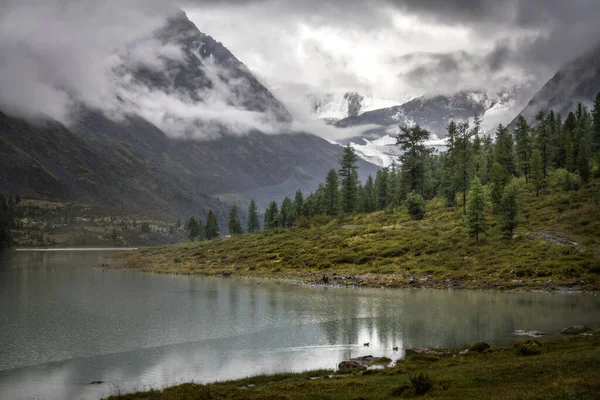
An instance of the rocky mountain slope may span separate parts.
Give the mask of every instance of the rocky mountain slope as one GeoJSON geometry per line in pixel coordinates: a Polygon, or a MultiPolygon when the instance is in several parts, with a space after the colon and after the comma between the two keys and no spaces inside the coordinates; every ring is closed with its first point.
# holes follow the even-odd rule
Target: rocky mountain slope
{"type": "Polygon", "coordinates": [[[536,113],[542,109],[555,111],[564,115],[575,108],[578,103],[583,103],[590,106],[600,89],[600,45],[580,57],[566,64],[544,85],[540,91],[536,93],[526,106],[520,113],[530,122],[534,122],[536,113]]]}
{"type": "MultiPolygon", "coordinates": [[[[203,215],[207,209],[226,207],[216,197],[238,198],[244,201],[251,195],[261,204],[293,194],[293,190],[300,188],[307,192],[314,190],[330,168],[337,168],[342,148],[310,134],[286,132],[268,135],[256,129],[243,135],[235,134],[226,123],[201,119],[180,121],[186,128],[176,132],[166,132],[143,115],[131,113],[120,119],[111,119],[101,112],[83,107],[74,123],[68,126],[54,121],[29,121],[0,113],[0,191],[38,198],[69,200],[94,204],[111,205],[162,212],[176,216],[203,215]],[[198,140],[189,127],[201,133],[209,129],[215,140],[198,140]]],[[[183,55],[183,60],[168,60],[166,69],[162,70],[141,67],[124,71],[133,76],[132,83],[148,88],[148,93],[183,94],[199,104],[210,101],[204,95],[218,90],[226,93],[225,105],[234,109],[254,112],[275,123],[283,123],[291,119],[286,109],[224,46],[199,30],[181,13],[156,34],[156,38],[179,47],[183,55]]],[[[366,174],[376,171],[373,165],[363,162],[360,169],[366,174]]],[[[135,109],[130,97],[121,96],[125,109],[135,109]]]]}

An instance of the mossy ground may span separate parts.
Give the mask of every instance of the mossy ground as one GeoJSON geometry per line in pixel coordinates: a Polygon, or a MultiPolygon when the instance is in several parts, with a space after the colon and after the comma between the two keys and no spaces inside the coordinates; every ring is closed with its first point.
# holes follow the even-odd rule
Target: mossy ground
{"type": "Polygon", "coordinates": [[[600,290],[600,181],[596,180],[580,190],[566,192],[551,186],[538,197],[530,186],[521,181],[519,225],[512,240],[504,239],[500,231],[500,217],[488,211],[488,231],[477,245],[467,231],[461,207],[447,208],[439,197],[429,201],[426,218],[419,221],[412,220],[404,207],[379,212],[332,219],[318,217],[302,228],[283,229],[213,241],[143,249],[118,255],[120,265],[142,271],[172,274],[228,275],[288,279],[306,282],[322,281],[324,275],[328,284],[398,287],[406,286],[497,289],[553,289],[560,288],[600,290]]]}
{"type": "Polygon", "coordinates": [[[148,400],[171,399],[177,400],[206,399],[383,399],[416,397],[416,385],[427,390],[430,381],[433,385],[425,394],[425,398],[446,399],[600,399],[600,334],[543,342],[539,354],[525,356],[518,351],[519,347],[492,347],[483,353],[469,352],[465,355],[444,357],[413,355],[397,362],[396,366],[382,370],[369,370],[352,374],[337,375],[332,371],[316,371],[298,374],[282,374],[270,376],[262,376],[235,381],[203,385],[190,383],[166,389],[115,396],[109,400],[129,400],[144,399],[148,400]]]}

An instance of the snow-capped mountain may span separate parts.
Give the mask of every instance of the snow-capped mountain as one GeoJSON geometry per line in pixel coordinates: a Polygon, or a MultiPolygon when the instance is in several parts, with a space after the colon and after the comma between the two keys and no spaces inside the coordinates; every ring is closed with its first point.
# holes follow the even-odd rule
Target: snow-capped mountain
{"type": "Polygon", "coordinates": [[[309,93],[306,97],[310,105],[310,109],[314,118],[334,122],[349,117],[355,117],[369,111],[401,105],[410,98],[394,100],[392,99],[379,98],[372,95],[365,95],[355,92],[329,92],[327,93],[309,93]]]}
{"type": "Polygon", "coordinates": [[[347,142],[351,143],[362,157],[366,160],[381,166],[388,166],[398,156],[394,137],[397,133],[399,125],[411,125],[418,124],[430,131],[432,135],[432,145],[443,147],[443,139],[446,135],[446,127],[451,120],[459,121],[472,120],[477,117],[481,119],[481,130],[486,133],[492,133],[499,124],[508,124],[523,106],[531,91],[530,86],[514,87],[498,93],[487,93],[483,91],[463,91],[451,96],[445,95],[423,96],[410,100],[400,105],[369,111],[337,121],[335,125],[342,128],[365,126],[365,130],[360,136],[351,138],[347,142]]]}

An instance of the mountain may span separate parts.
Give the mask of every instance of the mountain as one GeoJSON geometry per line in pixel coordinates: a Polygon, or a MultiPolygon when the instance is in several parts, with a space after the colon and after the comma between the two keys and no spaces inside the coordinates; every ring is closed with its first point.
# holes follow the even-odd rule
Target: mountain
{"type": "Polygon", "coordinates": [[[400,105],[366,112],[337,121],[335,125],[342,128],[361,126],[366,126],[361,135],[348,139],[362,158],[381,166],[388,166],[397,159],[398,151],[395,145],[395,136],[398,132],[398,126],[418,124],[432,132],[432,139],[430,143],[433,147],[443,148],[443,139],[446,135],[446,127],[451,120],[461,121],[472,120],[476,117],[480,117],[482,130],[491,134],[499,124],[507,124],[522,105],[530,90],[528,86],[511,88],[491,95],[483,91],[463,91],[453,95],[421,96],[400,105]]]}
{"type": "MultiPolygon", "coordinates": [[[[74,122],[68,126],[52,120],[29,121],[0,112],[0,191],[31,197],[81,202],[156,211],[180,217],[205,214],[209,207],[224,210],[225,206],[217,197],[247,201],[252,195],[262,207],[271,199],[278,200],[299,188],[306,192],[314,190],[330,168],[337,168],[342,151],[341,147],[313,135],[282,130],[280,134],[267,134],[255,129],[242,136],[231,131],[227,124],[199,119],[183,122],[201,132],[207,129],[218,130],[218,138],[213,140],[199,140],[185,129],[181,132],[166,132],[143,115],[130,112],[121,118],[109,118],[103,112],[82,106],[74,122]]],[[[183,13],[169,21],[155,36],[161,41],[178,46],[183,54],[182,60],[168,60],[164,70],[135,66],[122,68],[132,77],[133,84],[144,87],[150,93],[182,93],[199,104],[207,100],[202,96],[217,89],[227,94],[227,106],[265,116],[271,120],[284,123],[290,119],[289,111],[223,45],[198,30],[183,13]]],[[[126,110],[135,110],[135,105],[125,92],[119,99],[126,110]]],[[[362,174],[374,173],[377,167],[362,161],[359,166],[362,174]]]]}
{"type": "Polygon", "coordinates": [[[334,122],[349,117],[355,117],[369,111],[396,106],[410,99],[400,100],[394,100],[376,97],[372,95],[366,95],[355,92],[351,92],[337,91],[339,92],[311,93],[306,96],[310,106],[312,114],[315,119],[323,119],[329,122],[334,122]]]}
{"type": "Polygon", "coordinates": [[[580,57],[564,65],[533,97],[526,106],[520,113],[531,123],[535,121],[535,114],[542,109],[547,110],[551,110],[564,115],[575,109],[578,103],[582,103],[589,106],[600,91],[600,46],[599,46],[580,57]]]}

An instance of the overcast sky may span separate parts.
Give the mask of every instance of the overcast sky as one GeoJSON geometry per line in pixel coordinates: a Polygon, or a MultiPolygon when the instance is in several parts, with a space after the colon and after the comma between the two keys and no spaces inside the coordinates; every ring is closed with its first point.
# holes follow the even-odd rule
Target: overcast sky
{"type": "MultiPolygon", "coordinates": [[[[224,44],[288,105],[294,109],[306,93],[353,90],[383,98],[401,99],[426,93],[448,93],[465,89],[482,89],[493,91],[514,84],[533,82],[543,83],[564,63],[597,44],[600,38],[600,0],[590,0],[236,0],[0,0],[0,109],[27,115],[43,113],[64,121],[75,103],[80,102],[109,111],[120,108],[113,95],[129,85],[113,72],[123,62],[137,62],[160,67],[160,60],[179,57],[177,49],[141,39],[164,23],[164,17],[181,6],[198,28],[224,44]],[[125,58],[121,49],[131,50],[125,58]]],[[[153,104],[152,115],[161,104],[153,104]]],[[[153,93],[142,93],[146,98],[153,93]]]]}

